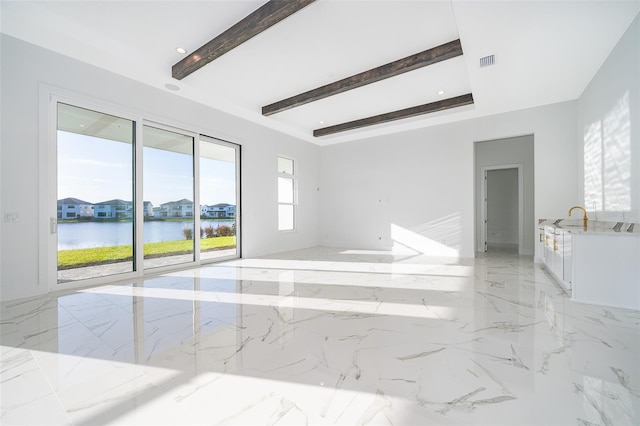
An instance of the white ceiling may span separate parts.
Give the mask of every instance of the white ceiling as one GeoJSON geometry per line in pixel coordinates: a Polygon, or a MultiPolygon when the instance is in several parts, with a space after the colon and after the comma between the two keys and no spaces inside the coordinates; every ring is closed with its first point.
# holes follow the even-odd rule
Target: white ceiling
{"type": "Polygon", "coordinates": [[[181,88],[174,93],[319,145],[326,145],[578,98],[640,9],[640,0],[616,1],[481,1],[319,0],[262,33],[180,81],[171,78],[171,66],[184,57],[175,51],[176,46],[194,51],[266,2],[256,1],[2,1],[2,32],[165,90],[168,82],[181,88]],[[459,38],[465,55],[268,117],[261,116],[262,106],[459,38]],[[311,136],[314,129],[472,92],[474,105],[318,138],[311,136]],[[480,69],[479,58],[495,53],[496,66],[480,69]]]}

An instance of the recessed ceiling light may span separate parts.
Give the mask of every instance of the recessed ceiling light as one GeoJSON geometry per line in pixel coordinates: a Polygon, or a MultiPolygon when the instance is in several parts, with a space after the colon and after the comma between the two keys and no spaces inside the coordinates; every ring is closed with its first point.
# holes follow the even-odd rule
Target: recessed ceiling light
{"type": "Polygon", "coordinates": [[[168,83],[166,85],[165,83],[165,88],[172,91],[176,91],[180,90],[180,87],[174,84],[168,83]]]}
{"type": "Polygon", "coordinates": [[[178,53],[182,54],[186,54],[187,52],[187,50],[181,47],[177,47],[176,50],[178,53]]]}
{"type": "Polygon", "coordinates": [[[319,121],[319,124],[323,124],[326,122],[322,121],[319,121]]]}
{"type": "Polygon", "coordinates": [[[446,93],[446,92],[445,90],[441,90],[437,92],[439,94],[437,95],[442,95],[446,93]]]}
{"type": "Polygon", "coordinates": [[[85,127],[85,125],[84,124],[80,124],[79,127],[85,127]]]}

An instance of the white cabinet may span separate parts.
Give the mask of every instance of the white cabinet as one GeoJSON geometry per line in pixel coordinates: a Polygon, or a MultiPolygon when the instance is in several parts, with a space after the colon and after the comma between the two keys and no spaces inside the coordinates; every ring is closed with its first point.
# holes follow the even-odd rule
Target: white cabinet
{"type": "Polygon", "coordinates": [[[558,282],[567,289],[571,290],[571,270],[572,266],[571,245],[571,234],[555,226],[549,225],[544,227],[544,236],[543,261],[549,271],[558,282]]]}
{"type": "Polygon", "coordinates": [[[560,285],[571,292],[571,297],[574,301],[632,309],[640,309],[640,231],[640,224],[628,224],[617,222],[591,222],[586,226],[580,221],[558,220],[554,221],[550,220],[539,224],[537,254],[543,262],[547,270],[560,285]]]}
{"type": "Polygon", "coordinates": [[[553,233],[553,238],[551,246],[551,255],[553,259],[552,263],[552,267],[553,273],[559,280],[562,285],[563,272],[563,268],[562,245],[562,232],[556,228],[553,233]]]}
{"type": "Polygon", "coordinates": [[[545,245],[544,243],[545,239],[545,235],[544,226],[538,226],[537,231],[537,240],[535,250],[535,254],[536,262],[544,262],[544,249],[545,245]]]}
{"type": "Polygon", "coordinates": [[[573,258],[573,234],[567,231],[562,231],[563,235],[562,253],[563,261],[563,280],[568,289],[572,289],[572,280],[573,258]]]}
{"type": "Polygon", "coordinates": [[[598,235],[578,234],[573,236],[574,262],[574,283],[572,295],[572,300],[601,305],[618,307],[636,310],[640,309],[640,235],[598,235]]]}
{"type": "Polygon", "coordinates": [[[544,240],[543,257],[543,261],[546,266],[550,269],[552,269],[553,255],[552,257],[553,251],[554,227],[550,226],[544,226],[544,240]]]}

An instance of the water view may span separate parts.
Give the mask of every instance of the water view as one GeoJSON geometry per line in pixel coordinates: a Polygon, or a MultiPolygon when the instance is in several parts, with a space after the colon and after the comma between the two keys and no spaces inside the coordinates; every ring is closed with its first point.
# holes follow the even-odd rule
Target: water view
{"type": "MultiPolygon", "coordinates": [[[[58,250],[68,250],[89,248],[117,246],[131,244],[133,222],[73,222],[71,223],[58,223],[58,250]]],[[[144,243],[185,240],[184,229],[192,226],[191,222],[171,221],[145,221],[143,227],[144,243]]],[[[235,221],[219,221],[201,220],[201,228],[204,229],[210,226],[214,229],[224,226],[232,227],[235,221]]]]}

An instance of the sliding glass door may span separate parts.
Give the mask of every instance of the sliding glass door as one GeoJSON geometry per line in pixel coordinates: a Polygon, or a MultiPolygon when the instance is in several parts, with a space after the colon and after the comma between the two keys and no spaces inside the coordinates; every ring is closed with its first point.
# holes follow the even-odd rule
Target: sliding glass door
{"type": "Polygon", "coordinates": [[[66,282],[134,271],[134,199],[133,184],[135,123],[130,120],[62,103],[57,103],[57,282],[66,282]]]}
{"type": "Polygon", "coordinates": [[[57,283],[104,278],[118,274],[128,277],[141,276],[146,269],[214,261],[239,256],[240,215],[239,196],[240,154],[239,146],[219,140],[153,123],[140,124],[144,119],[134,120],[55,100],[52,104],[56,116],[53,150],[57,154],[52,165],[54,186],[47,186],[47,210],[52,213],[52,201],[56,201],[56,214],[50,218],[50,228],[41,234],[48,253],[56,250],[54,259],[48,255],[47,277],[54,273],[54,262],[57,283]]]}
{"type": "Polygon", "coordinates": [[[200,259],[205,260],[237,256],[238,224],[237,220],[239,213],[238,205],[239,151],[237,146],[201,136],[199,145],[200,151],[200,168],[200,202],[201,206],[200,217],[200,259]]]}
{"type": "Polygon", "coordinates": [[[194,189],[194,137],[146,125],[143,131],[144,148],[143,154],[144,244],[144,268],[150,268],[190,262],[194,262],[194,240],[199,236],[194,233],[195,228],[194,189]]]}

